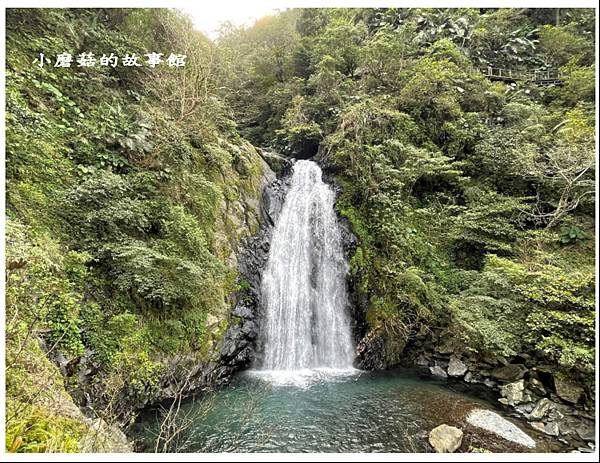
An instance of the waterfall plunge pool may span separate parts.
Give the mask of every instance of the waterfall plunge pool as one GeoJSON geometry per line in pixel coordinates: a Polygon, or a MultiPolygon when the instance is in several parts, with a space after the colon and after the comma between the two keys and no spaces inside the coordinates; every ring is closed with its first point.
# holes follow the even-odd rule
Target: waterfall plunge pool
{"type": "MultiPolygon", "coordinates": [[[[348,266],[343,253],[342,234],[334,211],[335,193],[322,179],[321,169],[313,161],[301,160],[294,165],[291,185],[274,229],[268,259],[261,283],[261,304],[264,316],[261,328],[265,343],[265,351],[258,370],[247,371],[237,376],[230,385],[196,400],[184,401],[176,418],[165,420],[160,412],[146,413],[139,419],[133,433],[143,451],[201,452],[430,452],[427,436],[430,430],[441,424],[457,426],[465,431],[462,450],[531,451],[482,431],[470,431],[465,418],[474,409],[490,410],[496,406],[495,397],[487,401],[450,388],[449,383],[432,381],[406,372],[366,372],[352,369],[353,351],[346,286],[348,266]]],[[[539,443],[535,450],[544,451],[539,443]]],[[[531,446],[531,438],[524,436],[531,446]]]]}
{"type": "MultiPolygon", "coordinates": [[[[561,451],[556,445],[535,432],[524,423],[507,417],[490,398],[465,393],[459,384],[422,378],[410,371],[368,372],[356,370],[319,369],[293,372],[247,371],[240,374],[227,386],[200,399],[183,401],[180,413],[182,421],[189,420],[189,426],[170,443],[169,451],[192,452],[421,452],[431,451],[426,439],[430,430],[443,423],[459,427],[465,432],[463,448],[484,448],[496,452],[561,451]],[[537,448],[529,449],[509,442],[466,424],[466,414],[477,408],[494,411],[509,419],[536,440],[537,448]]],[[[147,411],[137,422],[133,434],[142,451],[153,452],[161,419],[159,411],[147,411]]]]}

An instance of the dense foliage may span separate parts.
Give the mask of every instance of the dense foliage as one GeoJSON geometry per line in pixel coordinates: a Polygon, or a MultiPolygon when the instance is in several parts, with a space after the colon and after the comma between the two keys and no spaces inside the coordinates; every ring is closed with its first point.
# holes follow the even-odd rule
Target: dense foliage
{"type": "MultiPolygon", "coordinates": [[[[98,411],[103,418],[127,420],[125,410],[110,410],[114,398],[125,393],[132,401],[152,399],[162,375],[165,355],[189,355],[197,362],[210,362],[214,344],[226,329],[237,270],[231,258],[241,237],[257,231],[257,215],[245,205],[257,202],[263,168],[257,151],[237,134],[235,124],[215,92],[218,80],[217,69],[204,66],[215,54],[215,47],[180,14],[169,10],[62,10],[9,10],[7,20],[7,116],[6,159],[7,205],[7,390],[9,409],[7,447],[21,439],[15,450],[76,450],[79,442],[66,425],[62,437],[54,424],[44,432],[43,424],[26,427],[40,412],[50,421],[64,414],[64,404],[41,409],[37,389],[22,379],[44,369],[37,338],[44,340],[49,357],[59,353],[71,361],[86,355],[99,371],[100,403],[107,409],[98,411]],[[108,54],[185,53],[188,64],[183,68],[106,66],[54,68],[54,58],[62,52],[108,54]],[[39,67],[40,52],[50,61],[39,67]]],[[[49,389],[48,395],[60,394],[61,384],[49,389]]],[[[70,388],[77,389],[77,376],[68,379],[70,388]]]]}
{"type": "Polygon", "coordinates": [[[445,327],[475,351],[504,356],[535,355],[569,375],[590,382],[594,363],[594,96],[594,16],[592,10],[544,10],[312,9],[288,11],[262,20],[249,29],[225,30],[218,42],[222,56],[239,55],[231,64],[226,96],[235,109],[243,134],[256,144],[272,146],[294,157],[316,156],[344,188],[337,205],[341,215],[349,219],[361,242],[350,264],[368,301],[369,340],[384,338],[387,366],[397,364],[405,344],[422,329],[445,327]],[[540,86],[532,82],[493,82],[476,69],[489,66],[521,71],[550,69],[564,73],[563,85],[540,86]]]}
{"type": "Polygon", "coordinates": [[[507,357],[532,357],[571,378],[590,385],[595,357],[594,245],[595,133],[594,10],[569,9],[388,9],[296,9],[261,19],[251,28],[224,26],[215,42],[194,30],[189,19],[173,9],[7,9],[6,68],[6,184],[7,448],[13,451],[80,451],[89,426],[64,390],[63,377],[47,357],[62,357],[68,390],[78,391],[78,375],[69,373],[69,366],[83,359],[96,370],[97,416],[126,422],[131,416],[114,398],[126,395],[131,403],[153,401],[170,359],[189,356],[195,364],[210,362],[216,345],[227,327],[236,280],[235,255],[241,237],[255,233],[263,163],[255,146],[272,148],[287,156],[317,159],[340,187],[337,211],[350,222],[359,242],[349,266],[361,301],[366,301],[367,330],[363,342],[384,345],[384,365],[398,365],[404,348],[419,334],[442,330],[478,353],[507,357]],[[61,53],[186,53],[186,67],[54,67],[50,61],[39,67],[40,52],[50,59],[61,53]],[[516,70],[551,69],[562,73],[562,83],[545,86],[527,81],[489,81],[478,69],[487,66],[516,70]]]}

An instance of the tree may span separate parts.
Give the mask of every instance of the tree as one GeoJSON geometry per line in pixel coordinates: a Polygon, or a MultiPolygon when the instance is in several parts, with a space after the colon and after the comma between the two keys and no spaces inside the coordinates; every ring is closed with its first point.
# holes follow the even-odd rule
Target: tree
{"type": "MultiPolygon", "coordinates": [[[[212,99],[216,91],[218,81],[216,47],[204,35],[194,29],[191,21],[180,13],[173,10],[151,10],[149,21],[153,22],[160,33],[160,40],[157,40],[158,44],[185,56],[185,65],[181,67],[157,66],[153,71],[153,78],[149,80],[153,92],[172,109],[173,115],[180,121],[189,118],[201,109],[206,110],[207,106],[214,107],[212,99]]],[[[166,60],[167,56],[161,57],[166,60]]]]}
{"type": "Polygon", "coordinates": [[[380,28],[361,48],[359,69],[362,75],[362,79],[365,83],[368,90],[372,89],[376,91],[380,86],[394,88],[397,84],[400,76],[400,72],[404,70],[407,65],[410,58],[415,49],[410,40],[410,30],[406,27],[396,30],[392,30],[388,28],[380,28]]]}
{"type": "Polygon", "coordinates": [[[366,29],[363,23],[355,23],[350,16],[346,14],[343,11],[339,13],[333,12],[332,17],[324,29],[322,33],[314,37],[314,44],[312,48],[312,62],[316,64],[321,61],[321,58],[326,55],[332,56],[336,61],[336,68],[346,76],[353,76],[359,64],[359,51],[366,34],[366,29]]]}
{"type": "Polygon", "coordinates": [[[547,228],[552,228],[562,220],[567,213],[574,210],[586,199],[595,193],[595,183],[593,170],[595,163],[595,153],[593,129],[588,124],[584,111],[575,108],[567,113],[568,118],[557,129],[558,141],[541,156],[534,160],[530,167],[530,174],[542,180],[550,192],[558,192],[558,199],[539,198],[534,215],[547,223],[547,228]],[[553,209],[547,209],[548,203],[553,209]]]}

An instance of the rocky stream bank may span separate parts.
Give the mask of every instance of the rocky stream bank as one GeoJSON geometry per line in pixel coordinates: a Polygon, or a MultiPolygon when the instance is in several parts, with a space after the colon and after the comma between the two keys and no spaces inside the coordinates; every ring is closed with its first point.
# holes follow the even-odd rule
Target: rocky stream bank
{"type": "MultiPolygon", "coordinates": [[[[589,453],[595,450],[595,417],[593,391],[555,373],[550,366],[537,364],[532,357],[515,357],[511,358],[484,356],[469,351],[446,332],[418,339],[406,348],[403,366],[416,367],[424,374],[466,388],[485,388],[491,397],[496,399],[501,410],[525,425],[525,429],[549,442],[555,442],[560,451],[580,452],[589,453]]],[[[501,429],[503,422],[491,415],[476,416],[468,415],[466,422],[472,427],[475,423],[493,430],[501,429]]],[[[459,433],[444,428],[433,433],[433,441],[441,434],[455,442],[459,433]]],[[[439,443],[439,447],[433,446],[437,451],[448,451],[449,447],[439,443]]],[[[501,436],[502,432],[494,432],[501,436]]]]}

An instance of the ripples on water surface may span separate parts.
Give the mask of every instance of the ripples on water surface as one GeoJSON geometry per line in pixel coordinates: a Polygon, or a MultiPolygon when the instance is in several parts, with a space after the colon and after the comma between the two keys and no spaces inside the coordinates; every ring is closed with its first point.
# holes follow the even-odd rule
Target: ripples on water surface
{"type": "MultiPolygon", "coordinates": [[[[185,403],[185,410],[197,415],[184,438],[185,445],[179,450],[189,452],[422,452],[427,450],[426,437],[429,430],[442,423],[455,424],[471,409],[476,407],[491,408],[488,402],[450,390],[437,382],[423,380],[411,375],[390,372],[377,374],[353,370],[322,369],[291,372],[263,371],[249,371],[238,376],[231,385],[213,394],[208,400],[185,403]]],[[[142,435],[148,439],[155,420],[147,418],[139,425],[146,428],[142,435]]]]}

